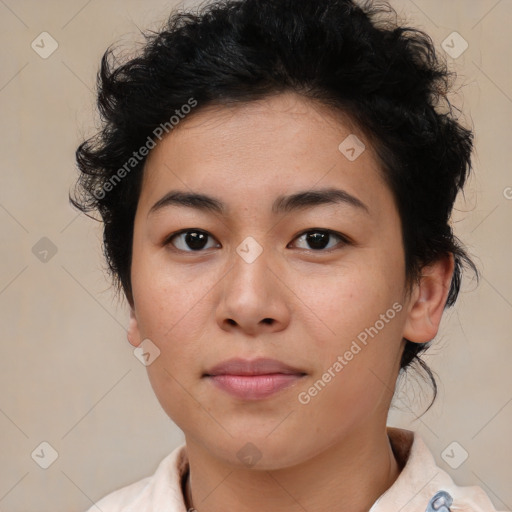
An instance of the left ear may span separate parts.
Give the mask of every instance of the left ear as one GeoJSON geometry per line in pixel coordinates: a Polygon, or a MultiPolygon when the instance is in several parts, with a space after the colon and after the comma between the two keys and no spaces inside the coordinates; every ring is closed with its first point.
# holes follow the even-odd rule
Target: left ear
{"type": "Polygon", "coordinates": [[[413,342],[422,343],[430,341],[436,336],[449,292],[454,268],[454,257],[451,253],[422,268],[419,283],[414,285],[406,321],[404,328],[403,337],[413,342]]]}
{"type": "Polygon", "coordinates": [[[141,342],[141,337],[139,328],[138,323],[134,309],[134,306],[130,306],[130,313],[129,326],[127,332],[127,338],[130,344],[134,346],[134,347],[138,347],[141,342]]]}

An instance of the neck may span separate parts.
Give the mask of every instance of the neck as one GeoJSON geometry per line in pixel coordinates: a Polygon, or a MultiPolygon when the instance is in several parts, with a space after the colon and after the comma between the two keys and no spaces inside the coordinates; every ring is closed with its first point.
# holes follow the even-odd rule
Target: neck
{"type": "Polygon", "coordinates": [[[369,439],[359,433],[332,446],[308,460],[296,466],[275,470],[240,469],[211,458],[204,452],[204,448],[187,440],[187,451],[190,467],[189,477],[186,484],[187,510],[218,512],[229,510],[248,512],[264,510],[284,510],[288,512],[318,512],[328,510],[335,512],[367,512],[375,502],[395,481],[400,473],[401,469],[394,455],[385,428],[379,435],[369,439]]]}

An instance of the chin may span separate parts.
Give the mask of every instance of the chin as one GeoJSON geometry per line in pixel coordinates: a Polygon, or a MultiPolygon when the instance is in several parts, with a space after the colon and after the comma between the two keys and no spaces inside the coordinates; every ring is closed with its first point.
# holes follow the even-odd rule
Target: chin
{"type": "Polygon", "coordinates": [[[276,436],[272,439],[273,433],[269,436],[267,430],[259,435],[253,432],[250,437],[246,435],[230,437],[223,443],[215,443],[209,446],[212,455],[223,460],[227,463],[240,469],[269,470],[278,470],[294,466],[308,459],[313,454],[305,453],[303,443],[292,442],[293,436],[276,436]]]}

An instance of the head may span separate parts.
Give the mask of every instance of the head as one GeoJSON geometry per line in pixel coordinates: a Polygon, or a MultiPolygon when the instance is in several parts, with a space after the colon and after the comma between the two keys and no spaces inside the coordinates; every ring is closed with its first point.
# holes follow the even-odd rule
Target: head
{"type": "Polygon", "coordinates": [[[417,364],[429,374],[436,395],[435,378],[420,357],[435,337],[444,308],[455,304],[464,264],[476,269],[453,233],[449,220],[456,196],[463,187],[471,167],[472,133],[457,122],[447,97],[453,76],[425,33],[399,25],[387,16],[393,9],[367,3],[361,7],[350,0],[228,0],[207,4],[198,14],[174,13],[161,31],[148,35],[143,52],[124,63],[117,63],[111,49],[104,54],[98,79],[103,130],[79,146],[76,156],[81,173],[72,202],[85,213],[97,209],[104,224],[104,248],[110,274],[131,308],[128,338],[135,347],[148,338],[161,352],[147,371],[161,405],[190,438],[223,456],[244,439],[257,440],[270,456],[266,464],[292,464],[373,419],[385,417],[398,374],[417,364]],[[206,377],[213,364],[232,357],[272,357],[292,366],[304,374],[297,383],[268,400],[253,402],[248,407],[211,389],[206,377]],[[282,454],[287,436],[302,436],[307,428],[326,433],[282,454]],[[286,409],[297,411],[276,434],[266,437],[286,409]],[[305,422],[303,415],[312,411],[316,421],[305,422]]]}

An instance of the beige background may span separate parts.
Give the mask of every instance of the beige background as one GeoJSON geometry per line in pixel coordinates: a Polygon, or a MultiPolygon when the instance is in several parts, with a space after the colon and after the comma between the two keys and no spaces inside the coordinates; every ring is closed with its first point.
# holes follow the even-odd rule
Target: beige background
{"type": "MultiPolygon", "coordinates": [[[[116,303],[102,270],[100,225],[71,209],[66,196],[75,178],[74,151],[81,138],[94,132],[94,78],[103,51],[113,42],[140,40],[138,28],[156,28],[175,2],[160,0],[66,0],[0,0],[1,65],[0,70],[0,215],[1,235],[0,298],[2,349],[0,364],[0,511],[81,511],[110,491],[153,473],[158,462],[184,439],[182,434],[162,411],[148,383],[144,367],[135,358],[125,336],[127,309],[116,303]],[[30,454],[45,440],[58,451],[58,459],[45,471],[35,463],[30,454]],[[42,59],[30,46],[42,31],[48,31],[60,46],[48,59],[42,59]],[[31,250],[43,236],[50,239],[58,251],[42,263],[31,250]]],[[[427,360],[439,375],[440,395],[434,407],[418,421],[414,419],[425,407],[420,388],[410,378],[397,395],[388,423],[419,431],[440,464],[461,485],[478,485],[484,488],[500,511],[512,508],[512,380],[510,366],[512,359],[512,273],[510,269],[512,202],[511,146],[512,85],[511,80],[512,4],[511,0],[391,0],[391,4],[415,26],[427,30],[442,53],[441,43],[455,30],[470,44],[458,59],[448,58],[464,84],[454,101],[465,111],[465,122],[476,130],[475,176],[457,210],[455,229],[475,257],[484,277],[479,287],[467,282],[456,307],[446,312],[441,333],[427,360]],[[470,455],[458,469],[453,469],[442,459],[443,450],[456,440],[470,455]]]]}

